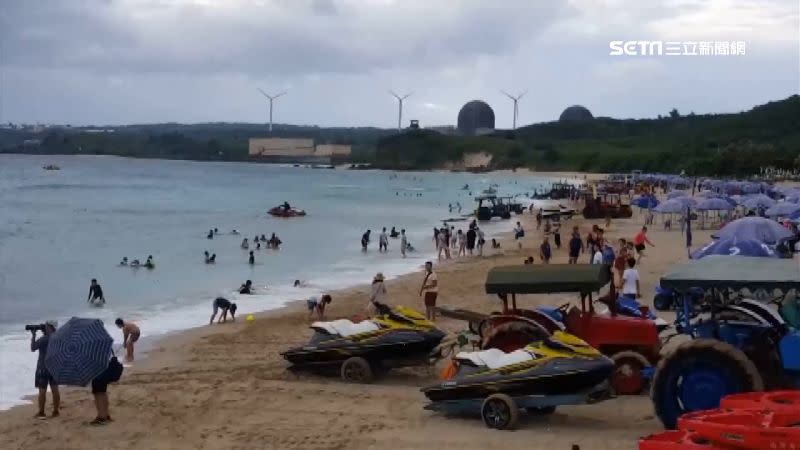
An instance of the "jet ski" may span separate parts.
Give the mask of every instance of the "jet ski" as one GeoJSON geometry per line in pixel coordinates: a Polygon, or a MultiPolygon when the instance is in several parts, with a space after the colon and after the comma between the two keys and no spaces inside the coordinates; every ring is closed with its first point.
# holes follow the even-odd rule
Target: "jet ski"
{"type": "Polygon", "coordinates": [[[283,206],[277,206],[272,208],[267,211],[268,214],[277,217],[299,217],[307,215],[305,211],[294,208],[288,208],[288,209],[283,206]]]}
{"type": "Polygon", "coordinates": [[[438,346],[445,334],[418,312],[404,307],[390,308],[380,304],[377,317],[355,323],[347,319],[342,319],[326,322],[315,322],[310,326],[315,332],[308,344],[290,349],[282,353],[283,357],[292,364],[291,370],[338,371],[343,380],[350,382],[371,382],[375,373],[397,367],[427,363],[431,352],[438,346]]]}
{"type": "Polygon", "coordinates": [[[485,424],[490,428],[511,429],[515,426],[521,408],[535,414],[551,414],[560,405],[593,403],[608,397],[608,379],[614,369],[614,363],[584,341],[568,333],[555,331],[553,335],[532,343],[521,349],[508,353],[495,348],[476,352],[460,352],[454,357],[450,371],[443,372],[450,376],[439,384],[423,388],[422,391],[431,402],[424,408],[449,414],[466,414],[480,412],[485,424]]]}

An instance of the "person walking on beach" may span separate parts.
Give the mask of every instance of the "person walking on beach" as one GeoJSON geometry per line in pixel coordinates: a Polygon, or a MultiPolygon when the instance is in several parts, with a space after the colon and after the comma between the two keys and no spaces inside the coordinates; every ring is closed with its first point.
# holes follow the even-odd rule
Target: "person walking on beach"
{"type": "Polygon", "coordinates": [[[362,236],[361,241],[362,251],[365,252],[367,251],[368,245],[370,241],[370,238],[371,230],[368,229],[362,236]]]}
{"type": "Polygon", "coordinates": [[[638,271],[635,267],[636,263],[636,258],[630,257],[627,261],[628,268],[624,270],[622,277],[622,295],[632,299],[640,298],[640,280],[638,271]]]}
{"type": "Polygon", "coordinates": [[[577,225],[573,230],[572,236],[569,242],[569,255],[568,264],[577,264],[577,260],[580,255],[584,250],[583,240],[581,239],[579,231],[577,225]]]}
{"type": "Polygon", "coordinates": [[[561,226],[559,222],[554,228],[553,231],[554,243],[556,247],[556,249],[560,249],[561,247],[561,237],[560,230],[561,226]]]}
{"type": "Polygon", "coordinates": [[[461,229],[460,228],[457,232],[458,250],[457,256],[459,257],[466,256],[466,237],[464,233],[463,233],[461,229]]]}
{"type": "Polygon", "coordinates": [[[538,231],[541,229],[543,213],[542,215],[542,209],[540,208],[537,213],[536,215],[537,231],[538,231]]]}
{"type": "Polygon", "coordinates": [[[477,237],[477,242],[478,256],[483,256],[483,250],[485,243],[485,236],[483,230],[478,227],[476,227],[477,237]]]}
{"type": "Polygon", "coordinates": [[[522,245],[521,240],[524,236],[524,230],[522,227],[520,222],[517,222],[514,231],[515,238],[518,242],[518,247],[522,249],[522,245]]]}
{"type": "Polygon", "coordinates": [[[437,247],[438,259],[441,263],[444,254],[449,260],[449,251],[447,245],[447,239],[445,230],[440,230],[437,235],[437,247]]]}
{"type": "Polygon", "coordinates": [[[427,320],[434,321],[435,319],[435,312],[436,302],[438,295],[438,279],[436,274],[432,269],[433,266],[431,261],[427,261],[425,264],[425,277],[420,289],[420,295],[423,299],[425,307],[425,315],[427,320]]]}
{"type": "Polygon", "coordinates": [[[379,309],[376,304],[385,304],[387,295],[387,291],[384,284],[384,275],[380,272],[375,275],[372,283],[368,306],[367,304],[368,315],[372,316],[378,313],[379,309]]]}
{"type": "Polygon", "coordinates": [[[443,232],[444,238],[444,250],[446,259],[450,259],[451,258],[450,249],[450,242],[452,237],[450,233],[450,230],[446,225],[440,233],[440,236],[443,232]]]}
{"type": "Polygon", "coordinates": [[[645,244],[648,244],[654,248],[654,244],[647,238],[647,232],[648,230],[646,226],[643,226],[640,232],[636,234],[633,240],[634,246],[638,255],[638,261],[644,256],[645,244]]]}
{"type": "Polygon", "coordinates": [[[134,359],[134,343],[140,338],[140,329],[136,324],[130,321],[126,322],[121,318],[117,318],[115,321],[116,326],[122,330],[123,334],[123,346],[126,350],[126,362],[132,362],[134,359]]]}
{"type": "Polygon", "coordinates": [[[105,300],[102,288],[98,283],[96,279],[92,279],[90,284],[89,293],[87,298],[87,302],[95,306],[101,306],[105,304],[106,300],[105,300]]]}
{"type": "Polygon", "coordinates": [[[382,230],[381,234],[379,236],[379,252],[387,252],[388,250],[388,237],[385,226],[382,230]]]}
{"type": "Polygon", "coordinates": [[[545,236],[541,245],[540,246],[540,258],[543,264],[549,264],[550,260],[552,256],[552,250],[549,241],[549,237],[545,236]]]}
{"type": "Polygon", "coordinates": [[[472,256],[475,245],[476,238],[476,234],[475,227],[471,226],[466,234],[466,245],[467,251],[469,256],[472,256]]]}
{"type": "Polygon", "coordinates": [[[455,229],[455,227],[451,225],[449,233],[450,245],[453,250],[457,250],[457,237],[455,229]]]}
{"type": "Polygon", "coordinates": [[[60,405],[60,394],[58,385],[47,369],[44,363],[47,353],[50,336],[56,331],[57,322],[53,321],[46,321],[43,331],[43,336],[37,339],[36,337],[37,329],[31,330],[31,352],[38,351],[38,355],[35,376],[35,386],[38,390],[38,396],[37,400],[38,408],[38,413],[33,417],[41,419],[47,418],[45,412],[47,387],[50,387],[53,402],[52,417],[58,417],[60,405]]]}
{"type": "Polygon", "coordinates": [[[408,243],[407,238],[405,233],[405,229],[401,229],[400,235],[400,239],[401,253],[402,257],[405,258],[408,245],[408,243]]]}

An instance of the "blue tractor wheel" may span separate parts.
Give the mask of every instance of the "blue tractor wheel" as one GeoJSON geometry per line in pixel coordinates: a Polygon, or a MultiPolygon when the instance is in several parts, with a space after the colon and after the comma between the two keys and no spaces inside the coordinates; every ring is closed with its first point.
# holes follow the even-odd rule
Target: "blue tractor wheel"
{"type": "Polygon", "coordinates": [[[696,339],[682,344],[659,362],[653,379],[651,395],[656,414],[667,429],[674,429],[680,416],[687,412],[709,409],[718,407],[722,397],[729,394],[763,390],[763,381],[754,364],[742,351],[724,342],[711,339],[696,339]]]}

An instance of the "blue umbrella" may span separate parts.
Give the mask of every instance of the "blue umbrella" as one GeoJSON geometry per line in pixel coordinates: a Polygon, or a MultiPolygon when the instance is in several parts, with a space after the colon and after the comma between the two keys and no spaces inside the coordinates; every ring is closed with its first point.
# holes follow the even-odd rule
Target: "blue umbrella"
{"type": "Polygon", "coordinates": [[[776,202],[772,199],[767,196],[762,194],[750,196],[744,198],[741,204],[745,207],[749,209],[759,209],[761,208],[766,209],[772,207],[776,202]]]}
{"type": "Polygon", "coordinates": [[[787,202],[780,202],[766,210],[765,215],[769,217],[788,217],[800,211],[800,204],[793,203],[787,202]]]}
{"type": "Polygon", "coordinates": [[[721,239],[713,241],[701,248],[691,254],[691,259],[700,259],[707,256],[712,255],[745,256],[752,257],[767,257],[774,258],[779,256],[768,245],[757,240],[745,239],[740,239],[734,238],[721,239]]]}
{"type": "Polygon", "coordinates": [[[678,197],[683,197],[688,195],[685,191],[675,190],[674,191],[670,191],[667,195],[667,199],[672,199],[678,197]]]}
{"type": "Polygon", "coordinates": [[[722,198],[709,198],[698,203],[696,209],[700,211],[728,211],[734,209],[734,206],[728,201],[722,198]]]}
{"type": "Polygon", "coordinates": [[[746,217],[732,221],[719,230],[713,237],[719,239],[734,238],[750,240],[757,240],[772,245],[776,244],[780,241],[792,237],[794,233],[772,220],[759,217],[746,217]]]}
{"type": "Polygon", "coordinates": [[[653,212],[657,213],[661,213],[670,214],[679,213],[683,212],[686,207],[683,203],[676,200],[677,199],[672,199],[664,202],[653,208],[653,212]]]}
{"type": "Polygon", "coordinates": [[[47,354],[45,358],[45,366],[55,380],[61,385],[85,386],[107,368],[112,351],[113,340],[106,330],[101,320],[73,317],[50,336],[47,354]]]}
{"type": "Polygon", "coordinates": [[[635,206],[646,209],[650,209],[653,208],[659,204],[659,201],[653,196],[642,196],[633,200],[632,203],[635,206]]]}
{"type": "Polygon", "coordinates": [[[694,197],[683,196],[681,197],[677,197],[671,200],[673,200],[679,202],[685,207],[687,206],[693,208],[697,206],[698,202],[694,197]]]}

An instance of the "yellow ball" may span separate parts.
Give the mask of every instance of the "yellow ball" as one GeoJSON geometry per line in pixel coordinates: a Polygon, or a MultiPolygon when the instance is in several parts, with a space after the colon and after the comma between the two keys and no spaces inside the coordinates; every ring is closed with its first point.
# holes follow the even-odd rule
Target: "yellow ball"
{"type": "Polygon", "coordinates": [[[246,317],[246,321],[249,322],[251,322],[255,320],[255,317],[251,314],[250,314],[246,317]]]}

